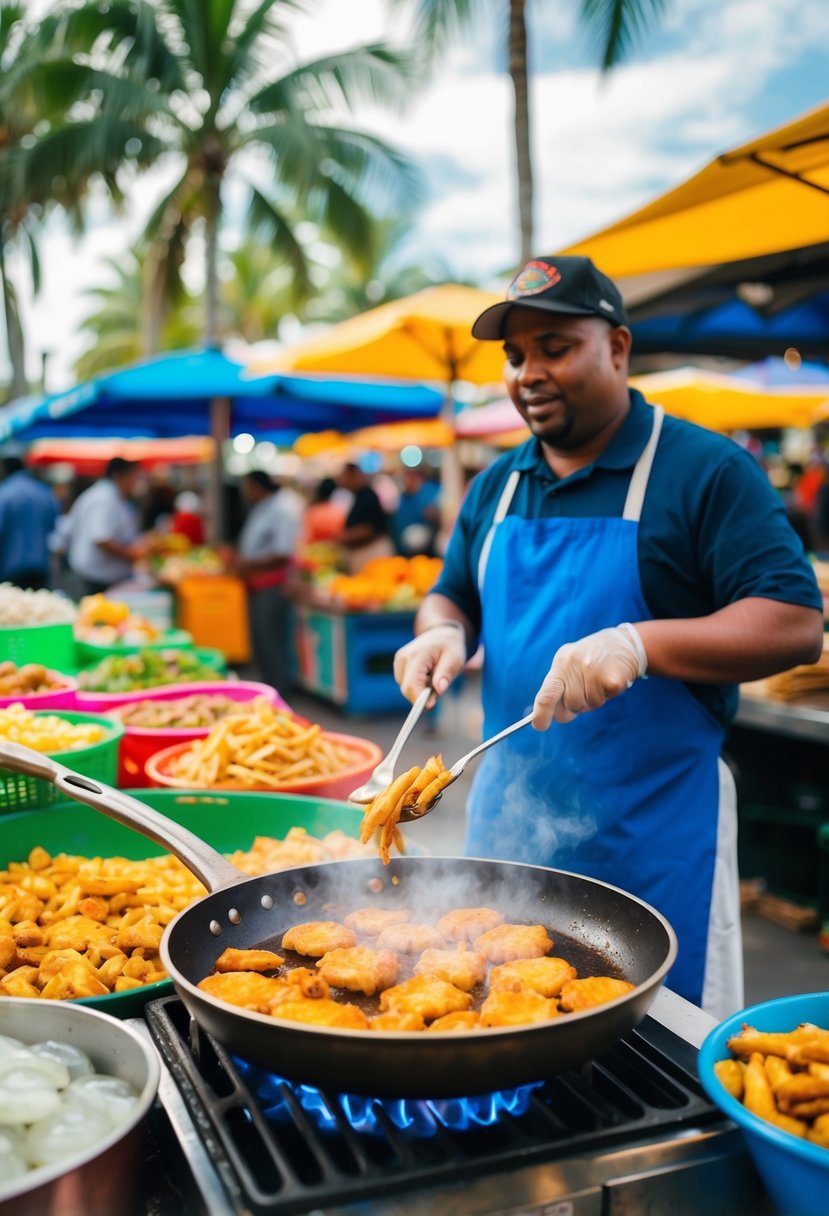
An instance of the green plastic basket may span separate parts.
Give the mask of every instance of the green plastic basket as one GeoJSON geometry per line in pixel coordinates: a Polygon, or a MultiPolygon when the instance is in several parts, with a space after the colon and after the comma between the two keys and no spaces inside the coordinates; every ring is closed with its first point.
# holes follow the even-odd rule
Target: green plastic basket
{"type": "MultiPolygon", "coordinates": [[[[251,847],[256,836],[283,838],[291,827],[302,827],[318,838],[337,828],[356,838],[363,812],[350,804],[310,796],[258,793],[209,794],[154,790],[129,790],[132,796],[192,831],[223,854],[251,847]]],[[[24,861],[36,845],[54,855],[63,852],[91,857],[124,857],[137,860],[167,852],[163,847],[85,805],[74,801],[61,803],[35,813],[0,816],[0,869],[15,861],[24,861]]],[[[75,1001],[118,1017],[140,1016],[145,1002],[173,994],[172,981],[163,979],[154,984],[104,996],[84,998],[75,1001]]]]}
{"type": "MultiPolygon", "coordinates": [[[[81,774],[108,784],[116,783],[118,770],[118,749],[125,729],[119,721],[108,717],[72,711],[47,711],[36,711],[36,717],[57,716],[71,723],[98,724],[104,729],[104,738],[98,743],[85,747],[53,754],[52,758],[81,774]]],[[[0,768],[0,814],[43,808],[66,797],[51,783],[21,774],[8,772],[0,768]]]]}
{"type": "Polygon", "coordinates": [[[28,663],[39,663],[50,669],[70,674],[77,668],[76,649],[72,623],[67,623],[48,624],[0,628],[0,661],[10,661],[19,666],[28,663]]]}
{"type": "Polygon", "coordinates": [[[146,650],[152,651],[173,649],[182,650],[193,650],[193,638],[189,632],[182,630],[168,630],[158,639],[131,644],[126,644],[121,642],[103,645],[80,639],[75,641],[80,665],[93,665],[105,657],[132,654],[146,650]]]}

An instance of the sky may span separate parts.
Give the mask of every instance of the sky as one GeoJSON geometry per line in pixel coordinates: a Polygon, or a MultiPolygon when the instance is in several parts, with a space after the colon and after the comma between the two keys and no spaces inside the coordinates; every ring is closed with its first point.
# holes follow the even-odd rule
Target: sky
{"type": "MultiPolygon", "coordinates": [[[[595,54],[575,20],[581,0],[527,0],[535,186],[535,247],[538,254],[555,251],[619,218],[687,178],[721,152],[826,101],[826,49],[829,44],[828,0],[668,0],[660,26],[642,37],[621,66],[603,78],[595,67],[595,54]]],[[[519,258],[513,167],[511,90],[504,66],[506,0],[480,0],[480,19],[436,67],[432,79],[412,96],[403,114],[360,108],[350,120],[393,143],[415,161],[422,175],[422,197],[406,250],[412,259],[445,263],[452,275],[492,286],[519,258]]],[[[23,295],[31,377],[39,377],[44,353],[48,390],[73,384],[72,365],[85,344],[75,328],[91,307],[85,291],[112,279],[102,259],[122,257],[158,198],[170,171],[154,171],[133,183],[127,212],[114,217],[102,202],[92,206],[84,236],[72,236],[57,216],[50,221],[41,243],[44,280],[39,298],[29,298],[22,266],[12,265],[23,295]]],[[[382,38],[406,45],[409,35],[406,19],[390,19],[382,0],[319,0],[291,26],[297,57],[304,59],[382,38]]],[[[239,235],[230,223],[223,239],[231,247],[239,235]]],[[[29,0],[33,10],[46,8],[46,0],[29,0]]],[[[228,211],[234,213],[232,183],[228,211]]]]}

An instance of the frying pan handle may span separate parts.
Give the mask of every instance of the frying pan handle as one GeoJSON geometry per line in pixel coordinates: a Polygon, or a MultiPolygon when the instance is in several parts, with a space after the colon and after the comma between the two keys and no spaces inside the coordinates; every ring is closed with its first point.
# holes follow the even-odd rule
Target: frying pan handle
{"type": "Polygon", "coordinates": [[[212,892],[247,877],[197,836],[145,804],[107,785],[75,772],[47,756],[16,743],[0,741],[0,768],[49,782],[70,798],[86,804],[125,826],[138,832],[168,849],[212,892]]]}

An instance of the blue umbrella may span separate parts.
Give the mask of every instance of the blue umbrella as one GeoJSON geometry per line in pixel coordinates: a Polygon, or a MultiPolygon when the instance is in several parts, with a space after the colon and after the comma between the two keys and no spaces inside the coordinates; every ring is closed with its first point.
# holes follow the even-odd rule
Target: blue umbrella
{"type": "Polygon", "coordinates": [[[0,411],[0,442],[13,436],[23,441],[45,437],[175,437],[185,435],[215,434],[217,407],[229,408],[228,434],[248,432],[258,438],[278,439],[288,435],[323,429],[353,430],[373,424],[437,416],[444,400],[442,390],[423,384],[355,378],[271,374],[253,377],[243,364],[213,349],[165,354],[98,377],[61,393],[23,398],[0,411]]]}
{"type": "Polygon", "coordinates": [[[805,387],[829,385],[829,367],[821,363],[803,362],[798,366],[790,366],[784,358],[771,357],[740,369],[732,374],[770,388],[796,389],[805,387]]]}

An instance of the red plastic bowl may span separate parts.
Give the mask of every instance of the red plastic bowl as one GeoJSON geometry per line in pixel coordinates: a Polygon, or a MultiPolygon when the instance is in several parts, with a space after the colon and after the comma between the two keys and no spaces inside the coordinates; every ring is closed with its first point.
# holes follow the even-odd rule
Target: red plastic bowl
{"type": "MultiPolygon", "coordinates": [[[[147,784],[148,778],[145,769],[146,762],[161,750],[208,736],[210,728],[144,728],[125,725],[125,734],[121,742],[118,784],[122,787],[140,787],[147,784]]],[[[124,711],[127,707],[146,700],[161,701],[177,700],[194,694],[221,695],[240,704],[248,703],[259,697],[264,697],[277,708],[290,712],[290,708],[272,686],[253,681],[219,681],[168,685],[126,694],[114,694],[127,700],[120,700],[117,706],[108,710],[108,714],[121,720],[124,711]]]]}
{"type": "Polygon", "coordinates": [[[77,709],[76,691],[78,686],[78,681],[74,678],[53,670],[47,669],[47,675],[59,686],[47,691],[20,696],[0,697],[0,708],[6,708],[12,704],[21,703],[28,709],[35,710],[77,709]]]}
{"type": "Polygon", "coordinates": [[[225,792],[233,791],[299,793],[333,799],[346,799],[351,791],[364,783],[383,757],[383,751],[376,743],[354,736],[325,731],[324,738],[342,745],[354,753],[354,763],[348,768],[334,775],[321,777],[300,777],[279,786],[247,785],[237,782],[230,782],[196,788],[184,780],[169,775],[169,765],[189,746],[181,743],[159,752],[146,762],[146,776],[153,785],[188,790],[199,788],[225,792]]]}

